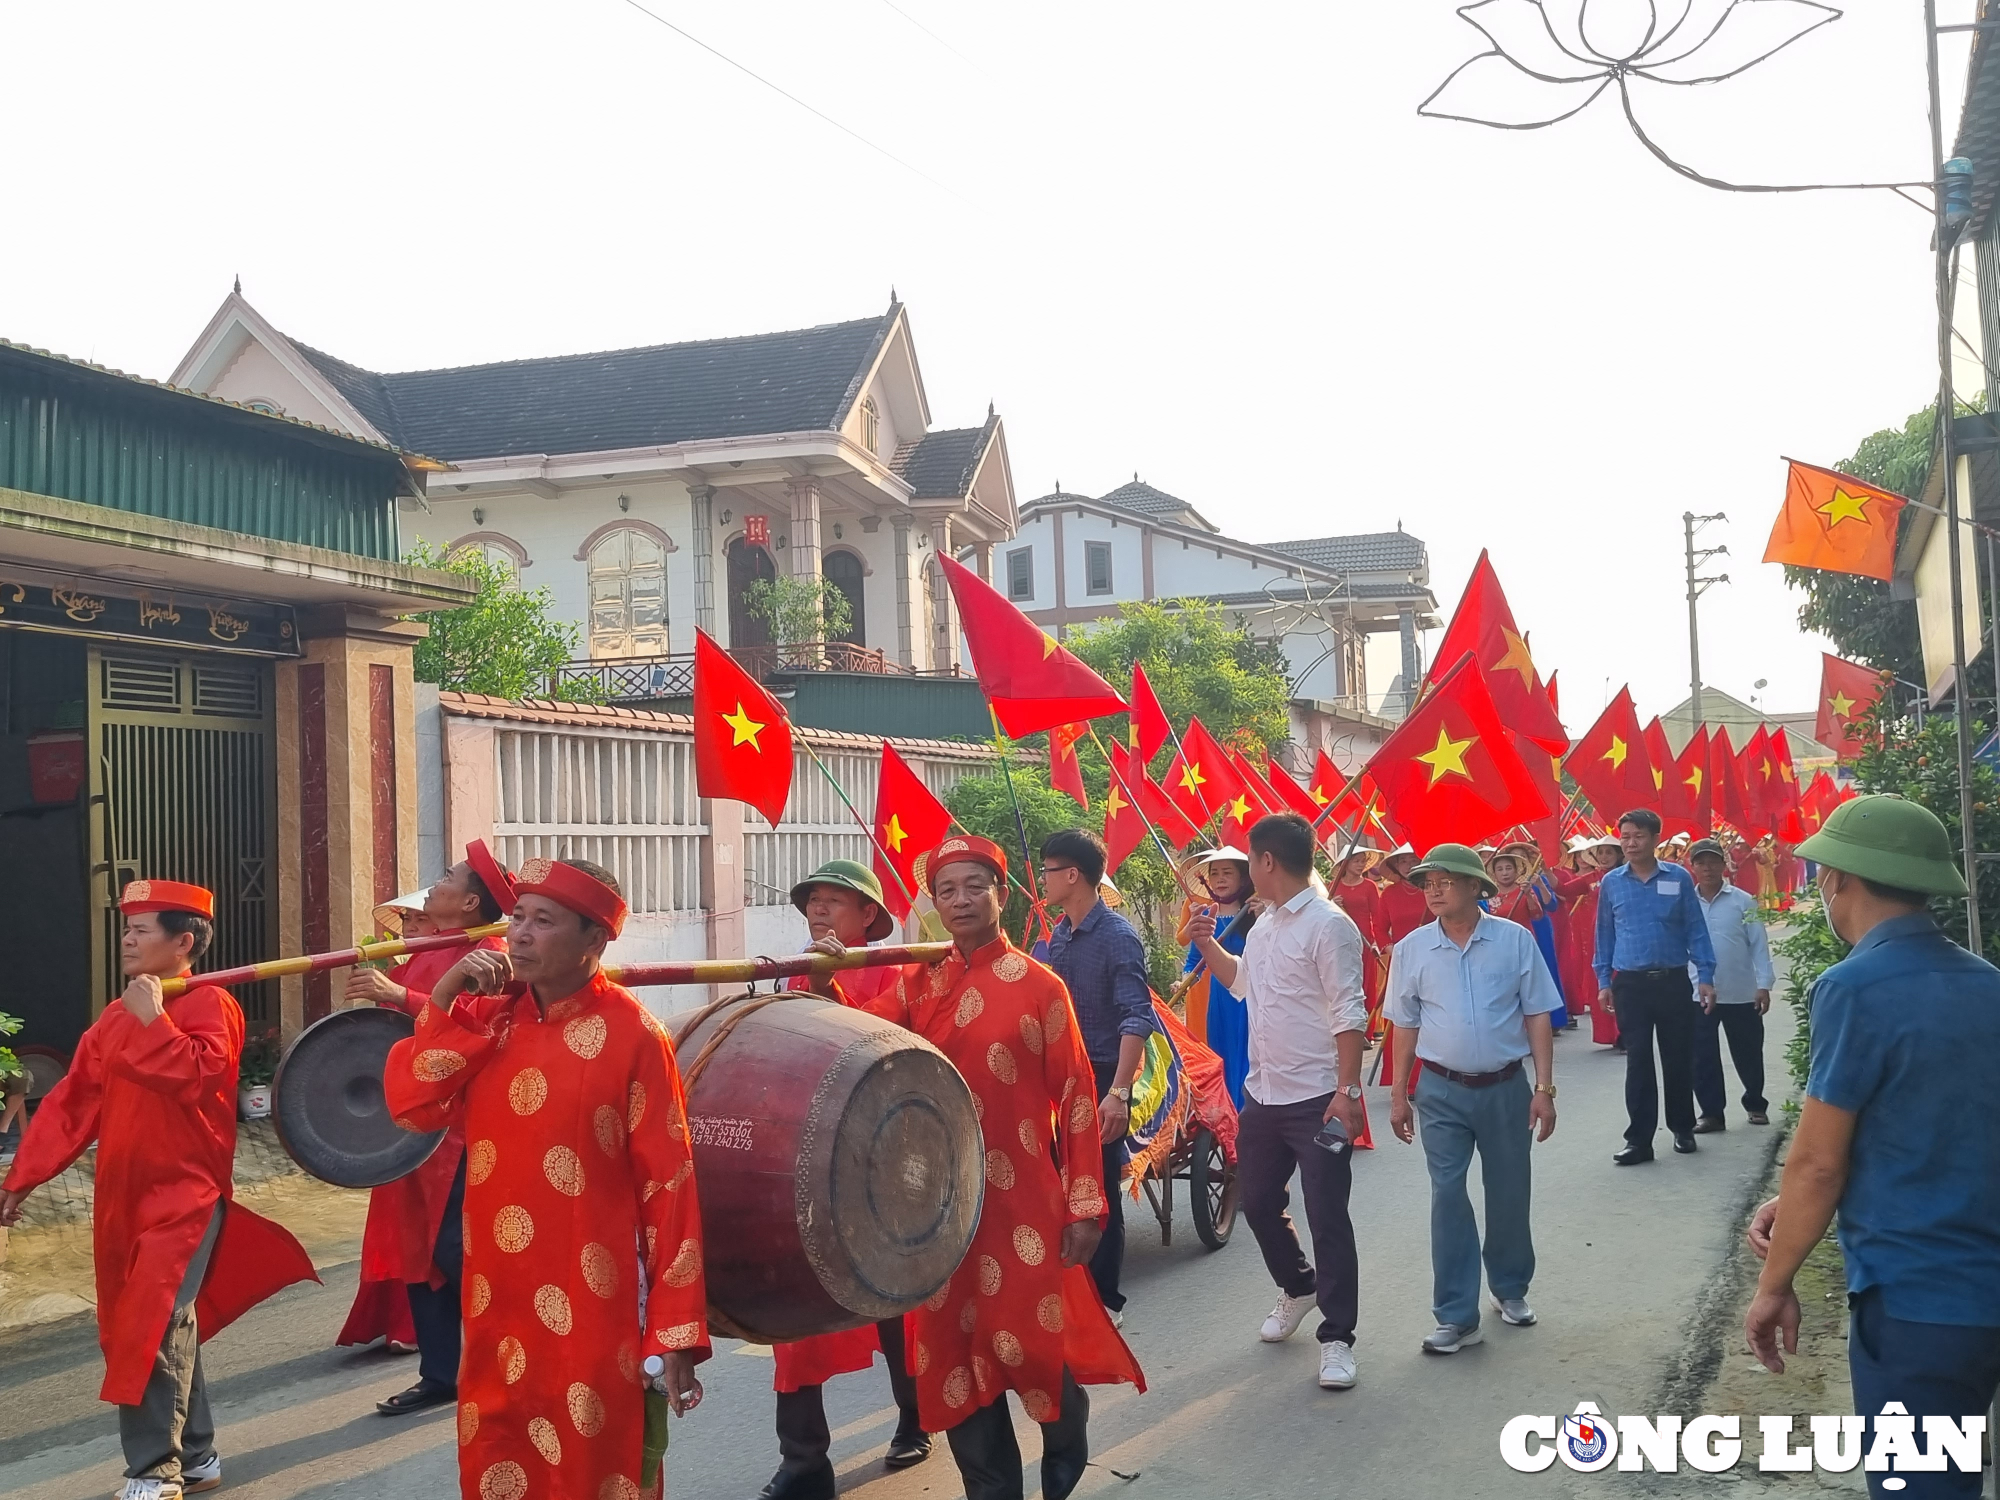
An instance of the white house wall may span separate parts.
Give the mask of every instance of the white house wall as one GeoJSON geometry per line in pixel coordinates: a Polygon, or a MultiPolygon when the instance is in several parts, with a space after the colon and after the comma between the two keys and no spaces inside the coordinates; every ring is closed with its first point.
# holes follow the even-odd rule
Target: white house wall
{"type": "Polygon", "coordinates": [[[205,393],[227,400],[245,404],[262,402],[277,406],[283,415],[344,431],[349,430],[350,419],[345,413],[335,413],[278,361],[268,348],[256,340],[245,337],[239,351],[205,393]]]}

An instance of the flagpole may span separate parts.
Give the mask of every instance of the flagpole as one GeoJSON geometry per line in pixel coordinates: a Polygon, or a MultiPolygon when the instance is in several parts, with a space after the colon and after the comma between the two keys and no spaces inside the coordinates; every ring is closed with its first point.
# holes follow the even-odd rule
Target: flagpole
{"type": "Polygon", "coordinates": [[[914,904],[915,897],[904,881],[894,861],[883,847],[873,828],[861,815],[838,780],[824,763],[804,734],[800,732],[796,741],[802,746],[853,817],[888,870],[906,900],[914,904]]]}
{"type": "Polygon", "coordinates": [[[1025,823],[1012,778],[1006,748],[1007,740],[989,698],[989,716],[993,725],[995,750],[1000,760],[1021,847],[1028,879],[1036,887],[1039,883],[1025,827],[1025,823]]]}
{"type": "Polygon", "coordinates": [[[1118,771],[1116,765],[1093,725],[1086,721],[1086,727],[1094,743],[1106,760],[1108,773],[1125,793],[1127,802],[1140,817],[1163,857],[1169,870],[1186,893],[1192,895],[1181,881],[1179,865],[1163,837],[1118,771]]]}

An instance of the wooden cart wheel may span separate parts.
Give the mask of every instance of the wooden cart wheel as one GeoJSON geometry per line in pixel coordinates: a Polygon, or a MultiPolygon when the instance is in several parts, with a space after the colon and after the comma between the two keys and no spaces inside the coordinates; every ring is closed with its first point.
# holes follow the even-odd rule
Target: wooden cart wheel
{"type": "Polygon", "coordinates": [[[1197,1131],[1192,1145],[1190,1165],[1191,1205],[1195,1229],[1203,1244],[1211,1250],[1218,1250],[1229,1242],[1237,1214],[1239,1187],[1235,1165],[1228,1162],[1220,1142],[1211,1131],[1204,1127],[1197,1131]]]}

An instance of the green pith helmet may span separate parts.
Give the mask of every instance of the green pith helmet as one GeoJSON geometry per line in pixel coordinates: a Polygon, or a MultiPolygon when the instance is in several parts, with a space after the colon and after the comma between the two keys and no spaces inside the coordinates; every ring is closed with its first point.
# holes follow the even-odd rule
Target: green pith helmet
{"type": "Polygon", "coordinates": [[[872,870],[857,861],[837,859],[825,862],[811,875],[794,886],[790,894],[791,903],[803,916],[811,889],[814,885],[831,885],[851,890],[877,905],[878,915],[865,934],[865,941],[874,942],[887,936],[894,928],[894,919],[886,904],[881,884],[872,870]]]}
{"type": "Polygon", "coordinates": [[[1965,895],[1967,890],[1944,825],[1928,808],[1895,795],[1875,794],[1843,803],[1827,816],[1821,829],[1799,845],[1796,852],[1801,858],[1889,886],[1936,895],[1965,895]]]}
{"type": "Polygon", "coordinates": [[[1447,843],[1436,846],[1408,872],[1408,879],[1415,884],[1421,884],[1424,876],[1436,872],[1466,876],[1478,882],[1482,897],[1492,897],[1498,888],[1475,850],[1462,844],[1447,843]]]}

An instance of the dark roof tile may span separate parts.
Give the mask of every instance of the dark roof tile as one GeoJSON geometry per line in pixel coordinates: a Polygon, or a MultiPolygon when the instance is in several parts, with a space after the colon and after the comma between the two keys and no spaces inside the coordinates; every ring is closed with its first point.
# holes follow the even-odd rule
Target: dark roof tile
{"type": "Polygon", "coordinates": [[[895,303],[883,316],[795,331],[463,367],[384,374],[368,371],[294,341],[295,346],[354,407],[396,445],[454,460],[534,453],[577,453],[837,427],[901,310],[895,303]]]}
{"type": "Polygon", "coordinates": [[[1313,567],[1332,572],[1412,571],[1427,567],[1425,543],[1410,534],[1398,531],[1277,541],[1263,544],[1270,550],[1295,557],[1313,567]]]}
{"type": "Polygon", "coordinates": [[[979,427],[933,431],[917,441],[900,445],[890,468],[911,485],[915,499],[963,498],[969,491],[977,466],[988,448],[999,418],[991,416],[979,427]]]}

